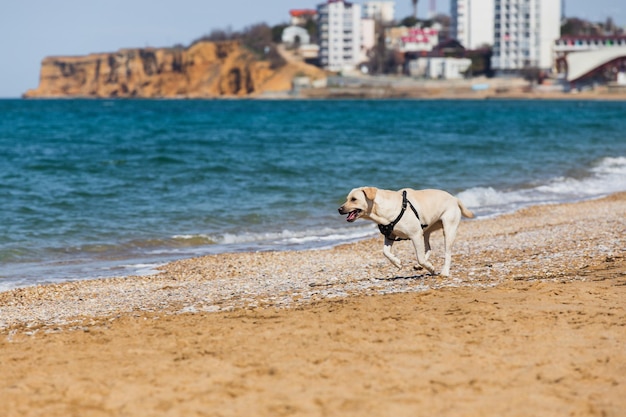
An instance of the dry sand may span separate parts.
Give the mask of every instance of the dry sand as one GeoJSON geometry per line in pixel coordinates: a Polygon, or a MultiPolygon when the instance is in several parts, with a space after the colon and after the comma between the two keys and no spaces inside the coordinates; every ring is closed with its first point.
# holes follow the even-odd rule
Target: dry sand
{"type": "MultiPolygon", "coordinates": [[[[626,406],[626,192],[599,200],[573,204],[535,207],[495,219],[464,221],[460,227],[450,278],[426,276],[411,266],[412,252],[407,242],[400,242],[395,249],[407,266],[398,271],[382,257],[381,237],[324,251],[228,254],[174,262],[157,275],[33,287],[0,293],[0,416],[536,416],[624,416],[626,406]]],[[[434,244],[433,261],[441,268],[441,240],[434,244]]]]}

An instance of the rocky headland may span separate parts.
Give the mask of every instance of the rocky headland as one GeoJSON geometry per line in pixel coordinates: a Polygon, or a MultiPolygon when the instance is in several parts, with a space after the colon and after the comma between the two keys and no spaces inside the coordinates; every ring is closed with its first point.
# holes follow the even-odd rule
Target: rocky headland
{"type": "Polygon", "coordinates": [[[29,98],[81,97],[106,98],[205,98],[254,96],[267,93],[290,90],[294,75],[304,75],[314,79],[326,76],[322,70],[306,64],[287,62],[281,65],[274,65],[268,60],[261,59],[253,52],[237,41],[212,42],[200,41],[188,47],[123,49],[112,53],[96,53],[83,56],[47,57],[42,60],[39,86],[26,92],[22,97],[29,98]]]}

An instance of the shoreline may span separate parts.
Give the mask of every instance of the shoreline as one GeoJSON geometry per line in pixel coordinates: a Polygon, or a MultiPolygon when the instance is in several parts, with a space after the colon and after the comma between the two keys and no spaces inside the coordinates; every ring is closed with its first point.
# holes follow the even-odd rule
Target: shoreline
{"type": "MultiPolygon", "coordinates": [[[[497,218],[462,221],[455,246],[450,278],[427,276],[413,268],[413,254],[408,242],[398,242],[393,249],[407,265],[399,271],[381,255],[381,237],[324,250],[227,254],[180,260],[164,266],[159,275],[74,282],[23,288],[0,293],[0,343],[3,378],[0,388],[0,413],[6,417],[88,415],[100,416],[193,415],[226,416],[253,415],[342,416],[575,415],[619,417],[626,406],[623,390],[626,385],[626,191],[600,199],[555,205],[533,206],[497,218]]],[[[438,270],[442,263],[441,238],[434,239],[432,260],[438,270]]]]}
{"type": "MultiPolygon", "coordinates": [[[[569,279],[573,281],[587,265],[583,258],[624,256],[626,244],[613,248],[604,244],[593,247],[600,240],[599,236],[591,237],[576,221],[577,215],[582,223],[589,210],[581,208],[588,206],[602,208],[604,225],[600,228],[596,221],[591,228],[597,233],[610,233],[609,223],[624,230],[624,222],[609,209],[622,210],[626,219],[626,191],[601,198],[577,202],[531,206],[496,217],[462,221],[454,248],[452,273],[450,277],[432,277],[414,269],[414,254],[409,242],[398,242],[393,250],[404,262],[403,269],[397,270],[382,256],[380,236],[324,249],[253,252],[227,252],[177,260],[158,267],[153,274],[90,279],[21,287],[0,292],[0,331],[18,327],[61,326],[83,320],[83,316],[113,316],[136,310],[181,312],[222,311],[263,306],[292,307],[301,303],[368,292],[381,294],[411,291],[418,292],[448,287],[467,286],[496,286],[507,280],[546,279],[573,274],[569,279]],[[549,267],[543,266],[544,276],[533,274],[532,267],[525,268],[520,265],[534,265],[538,259],[538,251],[529,260],[524,257],[534,243],[526,239],[513,246],[505,238],[510,234],[532,234],[544,244],[546,238],[540,231],[543,227],[556,228],[551,222],[566,225],[551,233],[562,233],[571,241],[587,241],[582,259],[579,247],[565,247],[565,239],[561,239],[549,267]],[[123,292],[141,295],[154,290],[169,290],[165,297],[152,296],[133,299],[118,299],[123,292]],[[513,253],[518,260],[501,259],[504,253],[513,253]],[[477,259],[492,258],[489,263],[483,264],[477,259]],[[566,218],[561,218],[560,212],[568,212],[566,218]],[[557,261],[563,258],[568,261],[562,265],[557,261]],[[212,288],[201,290],[203,283],[212,288]],[[536,223],[529,221],[530,217],[536,217],[536,223]],[[32,304],[36,304],[39,311],[34,311],[32,304]],[[569,272],[560,269],[567,266],[569,272]]],[[[441,266],[442,237],[439,232],[433,235],[433,258],[437,271],[441,266]]],[[[626,238],[613,230],[614,238],[623,242],[626,238]]]]}
{"type": "Polygon", "coordinates": [[[345,89],[337,92],[314,92],[304,95],[292,94],[291,91],[262,93],[246,97],[166,97],[143,98],[72,96],[24,97],[10,97],[0,98],[0,100],[22,100],[33,101],[40,100],[44,101],[55,100],[144,100],[152,101],[157,100],[173,101],[182,100],[217,101],[265,100],[269,101],[278,100],[300,100],[305,101],[328,100],[420,100],[428,101],[437,100],[537,100],[573,101],[577,100],[586,101],[626,101],[626,93],[606,93],[590,92],[570,93],[562,92],[556,93],[552,92],[548,93],[541,92],[537,93],[495,93],[491,92],[487,93],[481,92],[432,94],[395,92],[385,93],[345,89]]]}
{"type": "MultiPolygon", "coordinates": [[[[96,281],[114,279],[122,280],[128,278],[159,275],[162,268],[170,263],[209,256],[233,255],[249,253],[302,252],[332,250],[338,246],[370,240],[375,240],[380,235],[376,228],[372,228],[372,237],[363,237],[352,239],[346,239],[339,243],[324,245],[292,248],[287,246],[266,248],[256,251],[252,251],[248,249],[231,249],[211,251],[203,254],[189,254],[185,256],[172,256],[168,261],[153,256],[149,259],[145,257],[124,261],[125,268],[133,270],[125,273],[113,272],[101,275],[89,276],[69,275],[65,277],[57,276],[53,278],[48,277],[47,281],[38,281],[27,283],[26,279],[21,279],[22,284],[16,285],[5,284],[0,287],[0,294],[7,292],[38,286],[61,285],[69,283],[89,281],[96,281]],[[133,266],[134,261],[138,266],[133,266]]],[[[517,212],[534,206],[570,204],[574,204],[606,198],[616,193],[611,193],[601,196],[588,196],[584,198],[547,203],[535,203],[534,205],[522,206],[511,212],[499,212],[495,214],[489,214],[480,216],[472,221],[490,220],[502,216],[513,215],[517,212]]],[[[92,264],[103,264],[109,262],[105,259],[98,261],[91,261],[92,264]]],[[[0,316],[0,329],[4,326],[0,316]]],[[[43,266],[38,268],[44,270],[43,266]]]]}

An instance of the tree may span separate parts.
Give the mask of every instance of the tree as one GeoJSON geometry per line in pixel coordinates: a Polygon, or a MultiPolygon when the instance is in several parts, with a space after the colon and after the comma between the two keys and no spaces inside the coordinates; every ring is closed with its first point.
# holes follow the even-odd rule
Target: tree
{"type": "Polygon", "coordinates": [[[403,19],[400,21],[401,26],[409,27],[413,27],[417,25],[419,22],[420,21],[416,18],[412,16],[408,16],[403,19]]]}
{"type": "Polygon", "coordinates": [[[282,34],[285,28],[289,26],[290,25],[284,24],[279,24],[277,25],[276,25],[271,28],[272,34],[272,41],[275,43],[281,43],[282,41],[282,34]]]}
{"type": "Polygon", "coordinates": [[[396,59],[394,52],[386,47],[386,42],[384,26],[380,21],[376,21],[375,26],[376,42],[373,48],[368,53],[368,69],[370,74],[382,74],[393,73],[397,67],[396,59]]]}
{"type": "Polygon", "coordinates": [[[420,0],[412,0],[413,12],[413,18],[417,19],[417,9],[418,1],[420,0]]]}
{"type": "Polygon", "coordinates": [[[310,42],[314,44],[318,43],[318,39],[319,39],[317,22],[310,16],[308,16],[306,20],[306,22],[304,26],[307,31],[309,34],[310,38],[310,42]]]}
{"type": "Polygon", "coordinates": [[[525,80],[527,80],[532,86],[536,83],[540,83],[539,81],[541,80],[542,74],[542,70],[537,67],[533,66],[529,66],[521,70],[521,74],[525,80]]]}

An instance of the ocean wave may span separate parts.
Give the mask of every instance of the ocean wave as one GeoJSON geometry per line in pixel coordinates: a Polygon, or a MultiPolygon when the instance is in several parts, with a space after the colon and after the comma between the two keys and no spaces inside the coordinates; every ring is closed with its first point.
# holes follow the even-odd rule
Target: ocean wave
{"type": "Polygon", "coordinates": [[[213,244],[218,243],[212,237],[206,234],[187,234],[183,235],[175,235],[171,238],[173,242],[178,246],[188,246],[213,244]]]}
{"type": "Polygon", "coordinates": [[[606,157],[599,160],[586,170],[581,177],[556,177],[543,182],[521,187],[514,189],[499,190],[492,187],[477,187],[462,191],[457,196],[479,216],[485,216],[489,217],[511,212],[527,206],[554,203],[571,202],[600,197],[626,190],[626,157],[606,157]]]}
{"type": "Polygon", "coordinates": [[[255,247],[276,249],[297,246],[304,249],[317,248],[331,244],[336,244],[358,240],[375,235],[376,230],[373,224],[369,223],[350,227],[341,226],[336,228],[323,227],[319,228],[312,227],[301,230],[292,230],[288,229],[272,232],[249,232],[243,231],[239,233],[225,233],[214,236],[206,235],[181,235],[174,237],[178,239],[186,239],[200,243],[203,241],[210,242],[220,247],[212,250],[224,250],[225,246],[235,249],[255,247]]]}
{"type": "Polygon", "coordinates": [[[193,234],[175,235],[171,237],[172,245],[164,245],[160,247],[146,248],[144,254],[152,257],[156,256],[163,257],[167,259],[229,252],[287,250],[305,250],[330,248],[340,244],[352,242],[375,236],[378,231],[373,223],[364,221],[361,225],[342,225],[336,228],[322,227],[308,227],[301,230],[286,229],[274,232],[254,232],[246,231],[226,233],[206,234],[193,234]]]}

